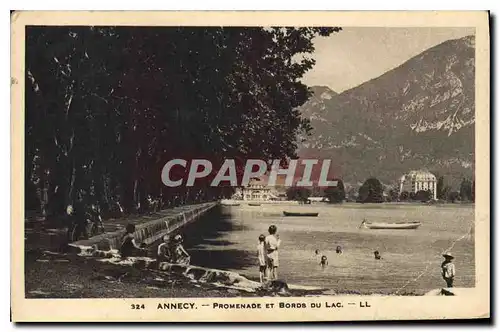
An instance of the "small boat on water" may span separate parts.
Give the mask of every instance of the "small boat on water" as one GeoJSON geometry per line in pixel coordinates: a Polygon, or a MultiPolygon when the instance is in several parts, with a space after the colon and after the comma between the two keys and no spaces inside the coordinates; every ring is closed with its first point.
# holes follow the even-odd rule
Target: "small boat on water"
{"type": "Polygon", "coordinates": [[[395,222],[391,223],[385,222],[366,222],[365,220],[361,223],[360,227],[363,227],[371,229],[415,229],[422,225],[421,224],[420,222],[395,222]]]}
{"type": "Polygon", "coordinates": [[[259,203],[248,203],[249,206],[261,206],[261,204],[259,203]]]}
{"type": "Polygon", "coordinates": [[[307,212],[293,212],[283,211],[284,216],[304,217],[316,217],[320,214],[319,213],[307,212]]]}
{"type": "Polygon", "coordinates": [[[221,203],[222,206],[240,206],[240,203],[221,203]]]}

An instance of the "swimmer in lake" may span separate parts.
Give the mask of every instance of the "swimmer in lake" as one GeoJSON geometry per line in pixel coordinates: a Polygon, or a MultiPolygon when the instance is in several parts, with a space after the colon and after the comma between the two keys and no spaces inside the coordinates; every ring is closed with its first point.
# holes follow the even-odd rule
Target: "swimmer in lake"
{"type": "Polygon", "coordinates": [[[325,268],[328,264],[328,260],[326,256],[324,254],[321,258],[320,264],[322,268],[325,268]]]}
{"type": "Polygon", "coordinates": [[[343,252],[342,247],[341,246],[337,246],[336,249],[336,253],[338,254],[342,254],[343,252]]]}
{"type": "Polygon", "coordinates": [[[378,250],[377,250],[375,251],[374,252],[374,258],[377,260],[381,260],[382,258],[378,250]]]}
{"type": "Polygon", "coordinates": [[[316,262],[320,262],[321,258],[320,251],[321,250],[317,249],[314,252],[314,258],[316,262]]]}

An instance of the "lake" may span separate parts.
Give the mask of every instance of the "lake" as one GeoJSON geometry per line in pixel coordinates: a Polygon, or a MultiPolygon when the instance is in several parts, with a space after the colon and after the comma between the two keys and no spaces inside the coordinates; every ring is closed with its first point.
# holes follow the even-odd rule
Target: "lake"
{"type": "Polygon", "coordinates": [[[186,229],[186,246],[192,257],[192,264],[235,271],[251,279],[258,280],[258,273],[256,248],[259,234],[267,234],[268,225],[276,224],[281,240],[279,278],[293,284],[324,287],[340,292],[398,294],[422,294],[432,289],[446,286],[440,274],[443,251],[450,250],[454,254],[457,273],[454,287],[474,287],[475,281],[474,250],[474,207],[470,205],[459,205],[367,204],[348,203],[340,205],[316,204],[301,206],[266,205],[250,206],[242,202],[242,206],[222,207],[186,229]],[[414,230],[381,230],[359,229],[362,219],[375,222],[421,221],[423,225],[414,230]],[[320,212],[318,217],[283,217],[283,210],[320,212]],[[319,264],[319,258],[314,254],[315,250],[328,257],[329,265],[323,269],[319,264]],[[376,249],[381,253],[382,260],[375,260],[373,254],[376,249]],[[334,252],[337,245],[343,247],[343,254],[339,255],[334,252]]]}

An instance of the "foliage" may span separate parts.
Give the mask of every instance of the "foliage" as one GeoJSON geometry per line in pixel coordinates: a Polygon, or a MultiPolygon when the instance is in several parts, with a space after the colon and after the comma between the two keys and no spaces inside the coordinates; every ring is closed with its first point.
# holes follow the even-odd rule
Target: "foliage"
{"type": "Polygon", "coordinates": [[[460,193],[456,191],[452,191],[450,192],[449,193],[447,199],[452,203],[453,203],[458,200],[460,200],[460,193]]]}
{"type": "Polygon", "coordinates": [[[393,188],[389,190],[389,194],[387,198],[388,201],[393,202],[398,201],[399,199],[399,191],[397,189],[393,188]]]}
{"type": "Polygon", "coordinates": [[[374,178],[368,178],[359,189],[358,202],[367,203],[378,203],[383,202],[383,187],[381,183],[378,179],[374,178]]]}
{"type": "Polygon", "coordinates": [[[408,191],[402,191],[399,197],[400,200],[403,201],[407,201],[410,197],[410,195],[408,191]]]}
{"type": "Polygon", "coordinates": [[[340,179],[335,179],[337,182],[337,186],[325,188],[324,197],[326,197],[330,203],[342,203],[346,198],[346,194],[343,181],[340,179]]]}
{"type": "Polygon", "coordinates": [[[447,185],[445,185],[443,176],[440,176],[437,181],[436,190],[437,199],[446,200],[451,190],[451,187],[447,185]]]}
{"type": "Polygon", "coordinates": [[[474,201],[473,186],[473,184],[471,180],[467,179],[464,178],[461,183],[460,188],[460,195],[461,201],[474,201]]]}
{"type": "Polygon", "coordinates": [[[303,187],[289,187],[286,192],[287,198],[289,200],[293,201],[306,202],[311,195],[312,191],[310,189],[303,187]]]}
{"type": "Polygon", "coordinates": [[[471,194],[471,198],[472,202],[475,202],[475,181],[472,181],[471,194]]]}
{"type": "Polygon", "coordinates": [[[324,192],[323,188],[316,185],[312,187],[311,194],[312,197],[322,197],[324,196],[324,192]]]}
{"type": "Polygon", "coordinates": [[[164,206],[168,206],[232,196],[232,189],[226,187],[212,188],[206,180],[196,181],[195,186],[170,188],[162,184],[160,174],[166,161],[176,158],[209,158],[216,164],[227,158],[241,160],[252,158],[285,160],[295,156],[299,137],[308,134],[311,129],[309,122],[301,117],[297,108],[309,98],[310,92],[300,79],[316,63],[310,56],[314,50],[312,39],[318,35],[327,36],[340,28],[277,28],[111,27],[33,27],[26,28],[25,145],[25,176],[26,208],[46,209],[53,214],[63,213],[66,205],[79,201],[99,203],[103,210],[110,210],[118,203],[129,211],[144,208],[148,196],[160,197],[164,206]]]}
{"type": "Polygon", "coordinates": [[[431,200],[432,196],[432,192],[429,190],[420,190],[416,192],[413,199],[418,201],[425,202],[431,200]]]}

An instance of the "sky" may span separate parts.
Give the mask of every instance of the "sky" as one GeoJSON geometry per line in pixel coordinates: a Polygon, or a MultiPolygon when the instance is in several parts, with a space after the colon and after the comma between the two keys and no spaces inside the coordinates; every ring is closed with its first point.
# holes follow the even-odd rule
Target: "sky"
{"type": "Polygon", "coordinates": [[[451,39],[455,39],[474,34],[474,28],[423,28],[419,27],[415,28],[359,27],[347,27],[338,33],[334,33],[328,37],[318,37],[314,39],[315,51],[313,57],[316,61],[316,66],[306,74],[302,81],[308,86],[317,85],[327,86],[339,93],[381,75],[389,70],[398,66],[414,56],[429,48],[451,39]]]}

